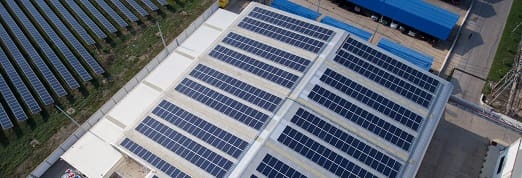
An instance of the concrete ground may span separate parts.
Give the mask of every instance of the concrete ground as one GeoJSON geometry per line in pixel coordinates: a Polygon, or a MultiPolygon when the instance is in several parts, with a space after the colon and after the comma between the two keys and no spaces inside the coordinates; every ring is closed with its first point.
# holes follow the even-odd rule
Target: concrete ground
{"type": "MultiPolygon", "coordinates": [[[[318,8],[318,1],[320,4],[319,12],[360,28],[374,34],[374,37],[370,39],[370,43],[377,44],[383,36],[410,48],[434,57],[434,62],[432,66],[432,70],[439,71],[446,56],[453,40],[456,35],[457,28],[459,25],[454,29],[448,41],[443,41],[434,46],[425,41],[419,40],[401,33],[401,32],[373,21],[368,17],[354,13],[340,7],[336,4],[328,0],[290,0],[311,9],[316,11],[318,8]]],[[[468,0],[462,0],[462,4],[457,6],[443,2],[439,0],[428,0],[429,2],[458,14],[461,17],[457,24],[462,24],[463,18],[466,12],[466,7],[472,1],[468,0]]]]}

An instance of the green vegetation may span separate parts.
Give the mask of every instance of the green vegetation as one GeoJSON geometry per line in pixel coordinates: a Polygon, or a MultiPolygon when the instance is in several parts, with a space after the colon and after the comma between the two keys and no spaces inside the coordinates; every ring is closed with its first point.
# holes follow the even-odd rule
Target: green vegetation
{"type": "Polygon", "coordinates": [[[488,80],[495,82],[499,80],[513,67],[514,59],[518,49],[517,48],[518,44],[521,39],[522,31],[522,24],[513,32],[516,26],[522,23],[522,1],[518,0],[514,0],[507,20],[502,37],[500,42],[493,62],[488,75],[488,80]]]}
{"type": "MultiPolygon", "coordinates": [[[[161,39],[156,35],[157,31],[156,21],[160,25],[166,40],[171,41],[188,26],[195,19],[211,5],[214,1],[206,0],[178,0],[168,2],[172,5],[168,8],[163,7],[161,11],[153,16],[155,21],[145,19],[143,24],[138,24],[112,41],[108,44],[104,44],[93,52],[107,71],[105,77],[99,77],[86,84],[78,91],[73,91],[67,98],[60,98],[57,105],[65,109],[74,108],[75,112],[71,116],[79,121],[83,122],[140,70],[157,54],[163,49],[161,39]]],[[[41,115],[36,115],[24,122],[17,123],[14,129],[0,131],[0,177],[25,177],[70,135],[77,127],[62,114],[52,107],[47,107],[41,115]],[[41,143],[33,148],[30,143],[33,139],[41,143]]]]}

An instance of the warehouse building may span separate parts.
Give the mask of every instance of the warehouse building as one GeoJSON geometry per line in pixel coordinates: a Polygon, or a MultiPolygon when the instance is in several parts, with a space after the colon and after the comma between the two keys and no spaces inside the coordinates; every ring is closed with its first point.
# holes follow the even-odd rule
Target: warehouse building
{"type": "Polygon", "coordinates": [[[251,3],[239,15],[219,9],[133,89],[94,126],[62,155],[62,159],[89,177],[108,177],[112,175],[127,177],[354,177],[414,177],[441,117],[452,88],[450,83],[432,74],[341,30],[256,3],[251,3]]]}

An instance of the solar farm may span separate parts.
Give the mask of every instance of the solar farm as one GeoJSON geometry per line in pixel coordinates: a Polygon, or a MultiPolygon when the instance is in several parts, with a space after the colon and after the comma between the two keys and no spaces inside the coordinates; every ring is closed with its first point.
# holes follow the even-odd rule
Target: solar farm
{"type": "Polygon", "coordinates": [[[392,177],[414,177],[437,125],[442,115],[452,87],[450,83],[430,73],[341,30],[281,11],[255,3],[250,3],[239,15],[223,10],[218,10],[205,22],[179,47],[164,60],[115,106],[99,120],[96,125],[65,152],[60,158],[87,176],[100,176],[123,175],[131,177],[392,177]],[[144,167],[141,173],[133,175],[124,170],[128,162],[136,162],[144,167]],[[92,163],[104,158],[104,163],[92,163]]]}
{"type": "MultiPolygon", "coordinates": [[[[155,23],[171,31],[165,33],[165,38],[171,40],[184,29],[172,29],[186,27],[210,4],[205,1],[194,0],[200,7],[194,8],[191,1],[142,0],[136,1],[101,0],[84,1],[64,0],[34,1],[23,0],[19,1],[0,1],[0,125],[3,130],[0,134],[0,157],[2,161],[0,167],[0,177],[12,174],[16,167],[28,157],[37,158],[35,163],[29,163],[33,167],[56,147],[56,143],[45,142],[62,128],[69,125],[65,115],[54,109],[56,105],[64,109],[75,108],[78,112],[70,112],[71,116],[83,121],[112,94],[149,61],[121,61],[130,57],[148,56],[161,51],[161,38],[154,36],[158,28],[155,23]],[[28,143],[33,139],[43,142],[39,149],[33,151],[28,143]],[[175,11],[186,11],[194,14],[180,15],[175,11]],[[112,53],[126,52],[127,56],[116,56],[112,53]],[[132,49],[143,45],[154,49],[132,49]],[[187,22],[176,20],[184,16],[187,22]],[[140,45],[132,45],[131,42],[138,42],[140,45]],[[86,106],[85,102],[89,102],[93,106],[86,106]]],[[[62,141],[65,137],[57,139],[62,141]]]]}

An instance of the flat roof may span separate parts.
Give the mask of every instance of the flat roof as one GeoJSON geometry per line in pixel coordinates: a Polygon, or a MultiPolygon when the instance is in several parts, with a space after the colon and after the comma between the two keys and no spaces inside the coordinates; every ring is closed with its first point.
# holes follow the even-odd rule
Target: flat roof
{"type": "Polygon", "coordinates": [[[311,177],[324,177],[365,174],[380,177],[414,177],[443,111],[451,89],[450,83],[362,40],[342,30],[252,2],[238,15],[219,9],[133,89],[99,122],[92,128],[99,137],[83,136],[62,158],[90,177],[102,177],[110,175],[122,162],[119,157],[135,160],[159,177],[176,176],[208,177],[266,175],[259,167],[261,162],[269,157],[290,165],[301,174],[311,177]],[[114,159],[105,165],[96,164],[95,157],[85,157],[102,151],[114,159]],[[318,132],[309,129],[319,123],[333,129],[318,132]],[[293,147],[294,143],[309,147],[309,152],[301,152],[293,147]],[[90,143],[106,145],[98,148],[78,149],[90,143]],[[343,150],[343,145],[365,155],[364,159],[347,150],[343,150]],[[350,138],[356,141],[335,144],[332,140],[350,138]],[[384,58],[387,63],[377,62],[371,56],[384,58]],[[336,162],[334,171],[322,163],[332,164],[336,162]],[[301,125],[313,119],[310,126],[301,125]],[[308,140],[307,144],[301,143],[302,139],[308,140]],[[350,65],[349,61],[360,61],[350,65]],[[336,157],[330,161],[328,155],[336,157]],[[104,128],[112,131],[102,132],[104,128]]]}

